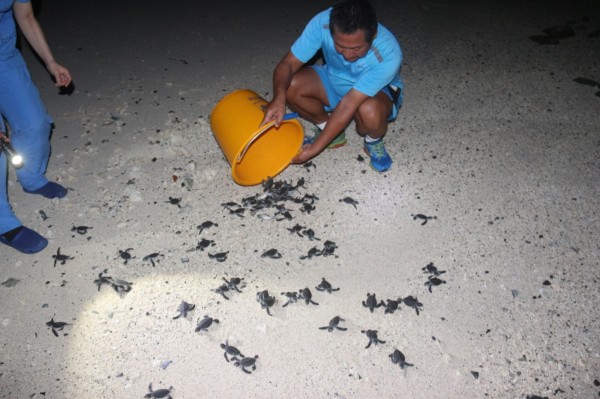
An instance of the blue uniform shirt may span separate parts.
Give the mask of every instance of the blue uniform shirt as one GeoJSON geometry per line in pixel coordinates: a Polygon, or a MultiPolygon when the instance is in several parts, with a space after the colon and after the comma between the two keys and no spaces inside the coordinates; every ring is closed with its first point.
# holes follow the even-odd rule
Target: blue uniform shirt
{"type": "MultiPolygon", "coordinates": [[[[0,0],[0,61],[4,61],[13,57],[17,54],[16,43],[16,28],[12,8],[15,0],[0,0]]],[[[17,1],[23,3],[29,2],[29,0],[16,0],[17,1]]]]}
{"type": "Polygon", "coordinates": [[[400,68],[402,60],[402,53],[399,43],[392,33],[382,25],[378,24],[377,34],[367,54],[359,60],[352,62],[347,62],[335,49],[333,38],[330,32],[329,23],[331,7],[315,16],[308,24],[301,35],[292,46],[291,51],[301,62],[308,62],[321,48],[326,63],[325,68],[331,83],[343,93],[353,88],[371,97],[375,95],[387,86],[392,85],[401,89],[403,85],[400,75],[400,68]]]}

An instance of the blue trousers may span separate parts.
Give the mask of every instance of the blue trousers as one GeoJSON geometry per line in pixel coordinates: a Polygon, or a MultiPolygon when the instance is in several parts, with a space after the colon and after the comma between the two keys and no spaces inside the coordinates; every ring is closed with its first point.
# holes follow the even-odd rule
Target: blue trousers
{"type": "MultiPolygon", "coordinates": [[[[47,112],[36,87],[31,79],[29,72],[21,55],[17,55],[7,60],[0,61],[0,128],[6,133],[4,118],[8,123],[11,132],[10,137],[11,143],[17,152],[23,156],[24,166],[15,172],[22,187],[30,191],[36,190],[48,183],[45,173],[50,153],[50,145],[49,138],[52,124],[52,120],[47,112]]],[[[22,225],[13,212],[8,201],[7,188],[7,159],[3,152],[0,156],[0,235],[22,225]]]]}

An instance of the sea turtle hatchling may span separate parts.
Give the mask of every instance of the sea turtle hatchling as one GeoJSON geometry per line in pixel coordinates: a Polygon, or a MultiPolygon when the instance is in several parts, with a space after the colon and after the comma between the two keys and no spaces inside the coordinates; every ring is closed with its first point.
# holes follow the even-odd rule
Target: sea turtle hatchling
{"type": "Polygon", "coordinates": [[[86,235],[89,229],[93,229],[93,227],[91,227],[82,225],[80,226],[73,226],[70,231],[74,231],[81,235],[86,235]]]}
{"type": "Polygon", "coordinates": [[[152,383],[150,383],[148,388],[149,392],[143,397],[146,399],[161,399],[163,398],[168,399],[172,399],[171,393],[173,389],[173,387],[172,386],[167,389],[164,388],[155,390],[152,389],[152,383]]]}
{"type": "Polygon", "coordinates": [[[145,256],[142,260],[145,262],[149,261],[152,265],[154,267],[156,266],[155,263],[160,261],[159,257],[164,256],[158,252],[155,252],[145,256]]]}
{"type": "Polygon", "coordinates": [[[408,296],[404,298],[403,297],[402,301],[405,305],[411,308],[415,309],[417,315],[419,315],[419,309],[423,307],[423,303],[419,302],[417,298],[412,296],[408,296]]]}
{"type": "Polygon", "coordinates": [[[127,281],[115,278],[111,278],[111,285],[116,292],[120,295],[122,296],[127,293],[131,291],[133,283],[131,282],[127,282],[127,281]]]}
{"type": "Polygon", "coordinates": [[[422,272],[427,273],[435,276],[439,276],[442,274],[446,273],[446,271],[440,270],[438,270],[436,266],[434,266],[433,262],[431,262],[421,269],[424,271],[422,272]]]}
{"type": "Polygon", "coordinates": [[[433,219],[437,219],[437,216],[427,216],[423,214],[415,214],[411,215],[413,218],[413,220],[418,220],[416,219],[422,220],[422,221],[421,225],[425,225],[428,221],[433,219]]]}
{"type": "Polygon", "coordinates": [[[367,297],[366,301],[362,301],[363,306],[368,308],[371,313],[373,313],[374,309],[382,306],[382,303],[379,303],[376,298],[376,294],[373,294],[367,293],[367,297]]]}
{"type": "Polygon", "coordinates": [[[206,221],[201,224],[197,226],[198,231],[199,229],[199,233],[200,235],[203,231],[204,230],[214,226],[218,227],[218,224],[211,221],[206,221]]]}
{"type": "Polygon", "coordinates": [[[242,371],[248,374],[251,374],[251,371],[247,370],[247,367],[251,367],[253,371],[256,370],[256,360],[258,359],[258,355],[253,356],[255,357],[244,357],[240,359],[237,357],[233,357],[230,359],[234,361],[234,366],[239,367],[240,367],[242,371]]]}
{"type": "Polygon", "coordinates": [[[268,290],[264,290],[257,293],[256,297],[257,303],[258,301],[261,306],[261,308],[266,309],[267,314],[271,316],[273,315],[270,312],[269,307],[273,306],[275,302],[275,297],[269,295],[268,290]]]}
{"type": "Polygon", "coordinates": [[[227,254],[230,252],[228,251],[224,252],[221,252],[213,254],[209,253],[208,252],[208,256],[210,259],[214,259],[218,261],[219,262],[224,262],[227,258],[227,254]]]}
{"type": "Polygon", "coordinates": [[[384,314],[393,314],[395,311],[400,309],[399,305],[402,303],[402,298],[398,298],[397,300],[393,300],[387,299],[387,303],[384,303],[384,301],[381,301],[381,303],[385,308],[384,314]]]}
{"type": "Polygon", "coordinates": [[[233,357],[239,357],[243,358],[244,356],[237,348],[228,344],[228,340],[223,344],[222,342],[220,345],[221,349],[225,350],[224,351],[224,357],[227,362],[231,361],[230,360],[228,356],[229,355],[233,357]]]}
{"type": "Polygon", "coordinates": [[[357,209],[356,205],[360,203],[356,200],[350,197],[345,197],[341,199],[338,201],[354,206],[355,209],[357,209]]]}
{"type": "Polygon", "coordinates": [[[124,260],[123,264],[127,264],[130,259],[135,258],[135,257],[131,255],[131,253],[130,252],[134,249],[132,248],[128,248],[124,250],[118,250],[119,254],[119,257],[124,260]]]}
{"type": "Polygon", "coordinates": [[[280,259],[282,256],[280,252],[276,249],[274,248],[272,248],[262,253],[261,256],[263,258],[280,259]]]}
{"type": "Polygon", "coordinates": [[[405,360],[405,356],[402,352],[395,348],[394,352],[389,355],[389,357],[392,363],[397,364],[402,370],[406,367],[414,366],[414,364],[408,363],[405,360]]]}
{"type": "Polygon", "coordinates": [[[339,288],[333,288],[331,284],[324,278],[323,277],[321,282],[318,286],[314,287],[319,291],[325,291],[329,293],[333,293],[334,291],[338,291],[341,289],[339,288]]]}
{"type": "Polygon", "coordinates": [[[182,301],[178,306],[177,311],[180,313],[172,319],[177,319],[181,317],[186,318],[188,313],[189,312],[195,309],[195,305],[193,304],[188,303],[182,300],[182,301]]]}
{"type": "Polygon", "coordinates": [[[60,248],[59,246],[55,255],[51,255],[54,260],[54,267],[56,267],[57,262],[60,262],[61,266],[65,264],[67,260],[71,260],[75,258],[68,255],[62,254],[61,255],[60,248]]]}
{"type": "Polygon", "coordinates": [[[203,250],[211,246],[214,246],[215,244],[214,240],[211,240],[204,238],[200,241],[199,241],[195,248],[191,251],[195,250],[198,251],[196,250],[205,251],[203,250]]]}
{"type": "Polygon", "coordinates": [[[338,324],[342,321],[346,321],[339,316],[335,316],[335,317],[331,319],[328,325],[329,326],[319,327],[319,329],[323,330],[327,329],[330,333],[331,332],[335,329],[343,331],[347,331],[347,328],[341,327],[340,328],[338,324]]]}
{"type": "Polygon", "coordinates": [[[46,326],[50,328],[53,334],[57,337],[58,337],[58,332],[56,331],[61,331],[63,330],[65,326],[70,325],[69,323],[63,322],[55,322],[53,318],[48,322],[46,322],[46,326]]]}
{"type": "Polygon", "coordinates": [[[229,291],[229,286],[227,283],[223,283],[218,287],[217,288],[212,290],[214,292],[223,296],[224,299],[229,300],[229,297],[228,297],[224,294],[229,291]]]}
{"type": "Polygon", "coordinates": [[[299,292],[298,298],[300,299],[304,299],[305,303],[308,305],[310,304],[319,305],[318,303],[312,300],[312,293],[308,287],[303,288],[305,289],[300,289],[299,292]]]}
{"type": "Polygon", "coordinates": [[[224,277],[223,278],[223,279],[229,288],[234,290],[238,292],[242,292],[239,288],[238,286],[243,283],[242,282],[243,278],[233,277],[228,280],[224,277]]]}
{"type": "Polygon", "coordinates": [[[104,275],[108,273],[108,269],[104,269],[103,271],[99,273],[98,277],[99,278],[94,280],[94,284],[96,284],[99,292],[102,285],[111,285],[112,283],[112,278],[109,276],[104,275]]]}
{"type": "Polygon", "coordinates": [[[195,328],[195,332],[206,331],[208,331],[208,329],[212,324],[213,322],[218,324],[220,320],[212,318],[207,315],[206,314],[202,320],[198,319],[197,323],[197,327],[195,328]]]}
{"type": "Polygon", "coordinates": [[[296,292],[281,292],[281,295],[285,295],[288,300],[287,301],[282,307],[286,307],[287,306],[291,303],[296,303],[298,300],[298,293],[296,292]]]}
{"type": "Polygon", "coordinates": [[[446,283],[446,281],[434,276],[429,276],[427,281],[426,281],[424,285],[427,287],[428,287],[429,292],[432,293],[432,287],[434,286],[438,286],[446,283]]]}
{"type": "Polygon", "coordinates": [[[365,348],[370,348],[371,344],[375,344],[376,345],[380,343],[384,343],[387,341],[383,341],[378,338],[378,331],[376,330],[362,330],[361,333],[363,333],[369,338],[369,342],[365,348]]]}

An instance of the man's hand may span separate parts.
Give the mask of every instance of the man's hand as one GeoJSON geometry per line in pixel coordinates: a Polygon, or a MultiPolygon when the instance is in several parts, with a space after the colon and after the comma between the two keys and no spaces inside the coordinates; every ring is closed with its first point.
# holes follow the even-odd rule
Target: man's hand
{"type": "Polygon", "coordinates": [[[261,127],[271,122],[275,122],[275,126],[279,127],[284,117],[286,112],[286,107],[285,102],[286,101],[282,102],[274,100],[265,107],[264,111],[265,115],[259,127],[261,127]]]}
{"type": "Polygon", "coordinates": [[[50,73],[54,76],[55,80],[55,85],[59,87],[68,87],[72,80],[70,73],[66,68],[59,64],[54,61],[50,63],[47,67],[50,73]]]}
{"type": "Polygon", "coordinates": [[[308,161],[317,155],[321,152],[314,144],[305,144],[301,149],[300,153],[293,158],[291,162],[294,164],[299,164],[304,163],[308,161]]]}

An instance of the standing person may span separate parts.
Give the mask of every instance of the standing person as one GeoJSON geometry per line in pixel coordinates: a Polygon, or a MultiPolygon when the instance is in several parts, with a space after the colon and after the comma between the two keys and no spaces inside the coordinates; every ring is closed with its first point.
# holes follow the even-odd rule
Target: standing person
{"type": "MultiPolygon", "coordinates": [[[[63,198],[67,193],[67,189],[59,184],[49,181],[45,176],[50,150],[49,139],[52,121],[46,110],[22,57],[16,46],[17,35],[15,21],[28,42],[38,55],[54,78],[56,86],[68,87],[72,79],[68,70],[56,62],[47,43],[42,30],[33,12],[32,6],[29,0],[0,0],[0,131],[5,132],[4,119],[8,122],[11,132],[10,141],[14,148],[23,156],[24,166],[17,170],[16,174],[24,192],[38,194],[48,198],[63,198]]],[[[25,253],[35,253],[44,249],[48,243],[47,239],[31,229],[24,226],[14,214],[8,202],[7,189],[7,159],[3,153],[0,157],[0,242],[25,253]]]]}
{"type": "Polygon", "coordinates": [[[358,134],[364,137],[364,150],[371,157],[370,164],[376,171],[383,172],[391,168],[392,160],[384,146],[383,137],[387,131],[389,122],[395,119],[402,101],[402,81],[400,75],[402,56],[400,45],[392,33],[377,21],[375,12],[368,0],[345,0],[318,14],[310,21],[299,38],[275,68],[273,76],[273,100],[266,106],[263,124],[274,121],[277,126],[282,122],[287,105],[305,119],[316,125],[318,129],[314,137],[306,137],[301,152],[291,161],[295,163],[305,162],[317,155],[326,147],[333,148],[343,146],[346,142],[344,129],[354,119],[358,134]],[[321,49],[325,64],[305,67],[305,65],[321,49]]]}

